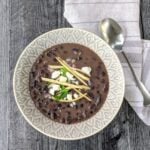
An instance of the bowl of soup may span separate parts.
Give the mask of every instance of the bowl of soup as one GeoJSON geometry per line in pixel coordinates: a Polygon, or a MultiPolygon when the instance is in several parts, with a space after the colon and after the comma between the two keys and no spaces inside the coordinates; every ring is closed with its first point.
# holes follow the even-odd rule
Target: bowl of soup
{"type": "Polygon", "coordinates": [[[110,47],[99,37],[92,33],[83,30],[71,28],[64,28],[50,31],[38,37],[29,44],[24,50],[19,58],[15,68],[13,80],[13,88],[16,102],[23,115],[30,125],[42,133],[50,137],[65,140],[73,140],[85,138],[95,134],[99,132],[111,122],[119,110],[123,100],[124,90],[124,77],[121,65],[116,55],[110,47]]]}

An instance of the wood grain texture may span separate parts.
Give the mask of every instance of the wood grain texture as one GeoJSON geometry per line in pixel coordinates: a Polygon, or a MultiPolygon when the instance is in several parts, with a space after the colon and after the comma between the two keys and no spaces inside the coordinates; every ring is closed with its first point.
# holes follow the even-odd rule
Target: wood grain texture
{"type": "Polygon", "coordinates": [[[140,10],[141,8],[141,12],[140,15],[141,13],[140,17],[141,15],[141,20],[142,34],[141,33],[142,38],[149,40],[150,40],[150,1],[148,0],[141,0],[141,5],[140,10]]]}
{"type": "MultiPolygon", "coordinates": [[[[39,35],[52,29],[64,27],[69,27],[69,24],[63,16],[63,0],[0,0],[0,30],[1,34],[0,39],[0,117],[0,150],[150,150],[150,127],[146,126],[137,116],[130,106],[129,106],[125,100],[118,114],[111,124],[101,132],[93,136],[86,139],[74,141],[63,141],[50,138],[43,135],[31,127],[24,119],[18,109],[15,102],[12,89],[12,78],[15,65],[18,58],[21,53],[25,47],[27,45],[35,38],[39,35]]],[[[145,37],[150,37],[149,25],[148,21],[150,17],[150,11],[148,5],[150,0],[142,0],[142,5],[143,9],[142,13],[144,18],[143,26],[145,37]]]]}
{"type": "Polygon", "coordinates": [[[9,99],[9,88],[8,83],[9,85],[9,80],[10,76],[9,75],[9,20],[8,16],[9,16],[8,4],[8,0],[5,1],[1,0],[0,1],[0,34],[1,32],[0,41],[0,149],[8,149],[8,128],[9,120],[7,119],[8,115],[8,111],[9,103],[8,105],[9,99]]]}

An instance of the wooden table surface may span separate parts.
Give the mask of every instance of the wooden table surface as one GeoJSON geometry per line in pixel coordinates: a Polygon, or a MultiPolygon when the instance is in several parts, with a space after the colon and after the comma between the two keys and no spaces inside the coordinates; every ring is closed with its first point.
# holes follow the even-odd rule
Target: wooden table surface
{"type": "MultiPolygon", "coordinates": [[[[19,56],[25,47],[30,42],[39,35],[43,33],[52,29],[64,27],[70,27],[69,23],[63,18],[63,6],[64,0],[0,0],[0,34],[1,32],[0,41],[0,150],[150,150],[150,127],[146,126],[138,117],[125,100],[123,104],[119,113],[110,125],[101,132],[89,138],[83,140],[73,141],[63,141],[50,138],[43,135],[31,127],[25,120],[18,109],[15,102],[12,89],[12,81],[13,71],[17,60],[19,56]]],[[[149,0],[142,0],[141,7],[142,12],[141,15],[142,16],[143,32],[144,37],[150,38],[150,4],[149,0]]]]}

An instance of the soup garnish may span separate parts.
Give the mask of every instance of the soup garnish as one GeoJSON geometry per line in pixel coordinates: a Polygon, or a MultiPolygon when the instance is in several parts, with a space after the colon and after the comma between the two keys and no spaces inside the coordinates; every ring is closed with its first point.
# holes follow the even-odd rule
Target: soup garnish
{"type": "Polygon", "coordinates": [[[41,80],[50,83],[48,87],[49,87],[49,93],[53,100],[63,102],[73,102],[81,99],[84,98],[89,101],[91,101],[91,99],[87,96],[87,92],[86,91],[90,89],[90,85],[87,85],[89,84],[85,82],[90,80],[88,76],[90,76],[91,68],[89,67],[83,67],[80,69],[74,68],[69,66],[64,60],[59,57],[56,57],[56,58],[61,65],[61,66],[48,66],[52,69],[56,69],[52,72],[51,77],[51,79],[42,77],[41,80]],[[78,84],[81,82],[83,84],[78,84]],[[74,90],[74,94],[73,92],[74,90]],[[82,93],[83,92],[85,93],[82,93]]]}

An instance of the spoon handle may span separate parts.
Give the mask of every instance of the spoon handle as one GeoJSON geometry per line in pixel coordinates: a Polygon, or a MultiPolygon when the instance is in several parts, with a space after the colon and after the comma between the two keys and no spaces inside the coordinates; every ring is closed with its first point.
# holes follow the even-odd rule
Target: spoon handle
{"type": "Polygon", "coordinates": [[[150,104],[150,94],[142,82],[140,81],[135,73],[135,72],[132,67],[124,51],[122,51],[122,53],[128,64],[130,69],[137,84],[137,85],[141,92],[143,96],[144,100],[144,105],[146,105],[150,104]]]}

